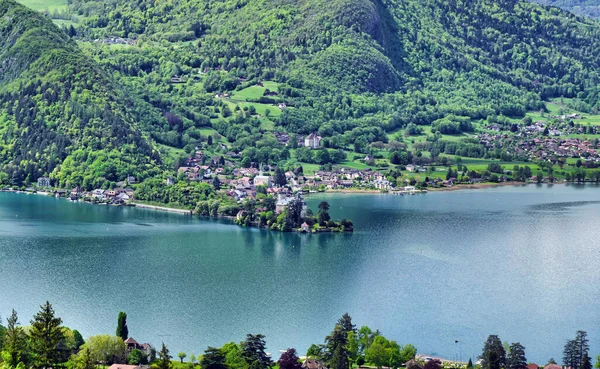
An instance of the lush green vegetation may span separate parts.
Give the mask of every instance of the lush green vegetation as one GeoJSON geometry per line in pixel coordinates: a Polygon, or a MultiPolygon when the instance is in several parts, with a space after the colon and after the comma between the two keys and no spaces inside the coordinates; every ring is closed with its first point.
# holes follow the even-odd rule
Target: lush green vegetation
{"type": "Polygon", "coordinates": [[[276,164],[283,167],[305,166],[308,174],[322,167],[374,168],[385,171],[404,164],[446,165],[457,157],[492,160],[529,166],[525,159],[507,150],[489,150],[472,137],[493,122],[520,122],[524,117],[553,112],[547,101],[563,97],[571,109],[590,114],[598,113],[599,25],[559,10],[513,0],[494,1],[472,0],[459,3],[441,0],[388,0],[376,3],[358,0],[266,2],[193,0],[181,1],[116,1],[72,0],[67,8],[47,13],[50,17],[76,23],[61,30],[11,1],[3,2],[3,12],[18,15],[18,29],[12,23],[3,25],[19,43],[3,42],[0,57],[6,70],[0,82],[2,108],[0,118],[0,183],[22,185],[48,174],[59,186],[110,187],[130,174],[142,180],[174,172],[183,157],[199,146],[215,156],[234,151],[255,164],[276,164]],[[317,131],[326,150],[309,151],[295,147],[298,138],[317,131]],[[290,133],[290,143],[286,148],[275,139],[274,132],[290,133]]]}
{"type": "Polygon", "coordinates": [[[44,175],[51,175],[62,186],[87,185],[98,186],[106,182],[123,180],[128,174],[144,178],[154,174],[160,159],[157,153],[144,137],[126,106],[127,98],[115,85],[111,77],[88,58],[83,55],[75,43],[49,20],[10,0],[0,2],[0,59],[0,170],[5,176],[0,179],[14,184],[29,183],[44,175]]]}
{"type": "MultiPolygon", "coordinates": [[[[21,326],[16,311],[12,311],[5,327],[0,323],[0,366],[4,369],[38,369],[56,367],[79,369],[105,368],[111,364],[149,365],[153,369],[262,369],[302,369],[301,361],[296,350],[291,348],[282,353],[278,361],[274,362],[266,350],[265,336],[261,334],[248,334],[241,343],[229,342],[219,348],[209,346],[202,355],[182,352],[177,353],[178,361],[171,361],[173,357],[164,342],[158,351],[149,345],[142,349],[128,346],[124,339],[126,335],[126,313],[120,311],[117,326],[117,335],[104,334],[88,337],[85,341],[79,332],[65,328],[50,303],[46,302],[32,319],[31,326],[21,326]]],[[[313,367],[323,367],[333,369],[346,369],[358,366],[417,369],[465,368],[464,364],[455,362],[443,362],[439,359],[427,358],[424,363],[417,359],[417,348],[410,344],[400,345],[396,341],[387,339],[379,330],[374,330],[364,325],[358,330],[347,312],[336,323],[331,333],[325,337],[325,344],[312,344],[306,352],[306,360],[310,360],[313,367]]],[[[510,344],[502,342],[498,336],[490,335],[484,343],[477,369],[523,369],[527,367],[525,347],[518,342],[510,344]]],[[[563,364],[574,369],[592,369],[593,360],[590,355],[589,340],[586,331],[577,331],[575,338],[566,342],[563,353],[563,364]]],[[[470,359],[465,369],[471,369],[475,367],[470,359]]],[[[557,364],[551,358],[548,364],[557,364]]]]}

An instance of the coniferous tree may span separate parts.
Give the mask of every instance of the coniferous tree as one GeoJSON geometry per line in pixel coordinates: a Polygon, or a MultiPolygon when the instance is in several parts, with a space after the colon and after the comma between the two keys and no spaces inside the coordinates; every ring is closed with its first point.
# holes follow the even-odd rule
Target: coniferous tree
{"type": "Polygon", "coordinates": [[[41,310],[36,314],[31,322],[30,339],[30,343],[34,361],[33,366],[35,368],[47,369],[55,366],[59,362],[60,352],[57,347],[59,343],[64,337],[62,323],[62,319],[55,316],[55,312],[48,300],[44,305],[41,306],[41,310]]]}
{"type": "MultiPolygon", "coordinates": [[[[352,324],[352,319],[349,314],[350,313],[344,313],[342,317],[338,320],[338,324],[342,329],[344,331],[347,333],[352,332],[356,332],[356,325],[352,324]]],[[[329,204],[326,202],[321,202],[321,204],[319,204],[319,209],[323,208],[323,210],[329,210],[329,204]]]]}
{"type": "Polygon", "coordinates": [[[484,345],[483,353],[480,357],[482,361],[481,367],[484,369],[500,369],[504,367],[506,359],[506,353],[502,343],[497,335],[490,335],[486,341],[484,345]]]}
{"type": "Polygon", "coordinates": [[[576,369],[584,369],[582,368],[584,361],[585,357],[587,357],[589,353],[589,341],[587,337],[587,332],[580,330],[576,334],[575,343],[576,341],[577,356],[580,367],[576,369]]]}
{"type": "Polygon", "coordinates": [[[200,364],[203,369],[227,369],[225,352],[224,354],[222,350],[212,347],[208,347],[204,352],[204,354],[201,359],[200,364]]]}
{"type": "Polygon", "coordinates": [[[19,327],[18,317],[16,311],[12,310],[11,316],[7,320],[7,328],[4,336],[2,353],[1,357],[8,366],[14,368],[20,363],[26,363],[26,358],[27,336],[21,327],[19,327]]]}
{"type": "Polygon", "coordinates": [[[473,368],[473,365],[472,360],[470,357],[467,365],[467,369],[469,369],[473,368]]]}
{"type": "Polygon", "coordinates": [[[171,369],[172,365],[171,360],[172,356],[169,355],[169,351],[163,341],[161,349],[159,353],[159,360],[157,364],[157,368],[160,369],[171,369]]]}
{"type": "Polygon", "coordinates": [[[527,366],[527,361],[525,355],[525,347],[518,342],[514,343],[510,346],[506,361],[506,369],[525,369],[527,366]]]}
{"type": "Polygon", "coordinates": [[[287,184],[287,180],[285,174],[281,168],[279,167],[278,166],[275,170],[274,179],[274,183],[279,186],[284,186],[287,184]]]}
{"type": "Polygon", "coordinates": [[[127,315],[125,312],[121,311],[118,315],[118,323],[116,331],[116,336],[120,337],[125,341],[129,337],[128,333],[128,329],[126,319],[127,321],[127,315]]]}
{"type": "Polygon", "coordinates": [[[579,366],[577,350],[577,342],[574,340],[568,340],[564,347],[563,354],[563,362],[565,366],[569,366],[573,369],[578,369],[579,366]]]}
{"type": "Polygon", "coordinates": [[[270,368],[273,363],[270,357],[266,353],[266,344],[264,340],[265,336],[261,334],[254,335],[248,334],[246,340],[241,343],[242,352],[242,356],[247,363],[253,368],[258,369],[263,369],[270,368]]]}
{"type": "Polygon", "coordinates": [[[583,359],[582,364],[582,368],[580,369],[592,369],[592,359],[586,354],[583,359]]]}
{"type": "Polygon", "coordinates": [[[347,334],[340,325],[336,325],[333,331],[326,339],[326,345],[327,347],[326,356],[330,369],[347,369],[349,364],[349,360],[347,348],[347,334]]]}

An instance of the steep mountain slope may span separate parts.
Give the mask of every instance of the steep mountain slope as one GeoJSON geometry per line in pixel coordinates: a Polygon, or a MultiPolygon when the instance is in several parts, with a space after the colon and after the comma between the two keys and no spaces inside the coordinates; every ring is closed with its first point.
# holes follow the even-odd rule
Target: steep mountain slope
{"type": "Polygon", "coordinates": [[[115,87],[110,77],[93,62],[83,55],[75,43],[48,19],[11,0],[1,0],[0,5],[0,173],[2,182],[9,181],[14,184],[29,183],[44,175],[50,175],[63,186],[84,185],[90,187],[125,179],[127,174],[143,177],[151,173],[159,158],[150,145],[135,126],[133,118],[128,115],[123,96],[115,87]]]}
{"type": "MultiPolygon", "coordinates": [[[[68,30],[95,63],[78,65],[77,71],[94,70],[93,80],[103,79],[111,86],[111,79],[97,68],[97,64],[112,76],[132,100],[124,110],[116,88],[97,83],[89,86],[89,99],[106,94],[112,97],[110,110],[127,124],[115,126],[131,127],[130,112],[140,127],[157,142],[191,152],[216,131],[228,140],[226,150],[242,151],[251,161],[266,163],[291,161],[291,155],[269,131],[276,130],[302,134],[318,131],[326,147],[368,153],[379,142],[388,142],[391,132],[411,125],[430,126],[445,133],[473,132],[474,125],[500,117],[522,118],[526,111],[545,109],[544,100],[557,97],[573,98],[580,111],[598,112],[598,84],[600,80],[600,25],[562,10],[514,0],[167,0],[158,2],[152,0],[71,0],[68,15],[80,20],[76,28],[68,30]],[[124,37],[131,46],[114,45],[113,37],[124,37]],[[274,91],[260,87],[267,81],[274,91]],[[238,96],[230,100],[220,93],[238,96]],[[288,109],[276,107],[284,102],[288,109]]],[[[47,73],[49,69],[23,67],[7,58],[7,81],[15,92],[18,82],[31,81],[33,73],[47,73]]],[[[57,42],[69,50],[79,50],[60,32],[57,42]]],[[[125,174],[122,169],[108,181],[125,174]]],[[[50,61],[43,51],[39,60],[50,61]]],[[[82,135],[82,141],[99,135],[82,135]]],[[[470,149],[474,142],[460,142],[470,149]]],[[[49,89],[35,85],[41,93],[49,89]]]]}
{"type": "MultiPolygon", "coordinates": [[[[459,113],[476,118],[492,114],[521,115],[526,109],[539,109],[546,98],[560,96],[573,97],[597,86],[600,55],[599,25],[553,8],[544,8],[530,3],[513,0],[488,1],[480,0],[449,1],[445,0],[304,0],[248,1],[180,0],[157,3],[150,0],[120,1],[73,0],[70,10],[86,18],[78,32],[85,40],[112,35],[140,39],[147,45],[157,42],[184,43],[188,46],[164,56],[177,65],[178,69],[197,68],[210,71],[204,86],[208,91],[230,90],[241,84],[240,79],[275,79],[283,85],[282,92],[301,106],[304,97],[329,100],[327,96],[364,93],[425,93],[437,102],[431,108],[436,109],[441,105],[454,105],[459,113]]],[[[162,68],[156,60],[144,72],[162,68]]],[[[325,120],[335,118],[326,112],[325,120]]]]}
{"type": "Polygon", "coordinates": [[[542,5],[553,6],[558,7],[571,12],[575,14],[580,16],[584,16],[594,18],[600,18],[600,0],[532,0],[532,1],[542,5]]]}

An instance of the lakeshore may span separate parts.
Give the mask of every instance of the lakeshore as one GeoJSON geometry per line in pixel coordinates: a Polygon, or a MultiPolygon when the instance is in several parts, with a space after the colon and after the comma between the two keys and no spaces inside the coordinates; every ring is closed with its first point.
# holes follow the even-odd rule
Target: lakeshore
{"type": "Polygon", "coordinates": [[[329,201],[332,218],[351,217],[356,226],[353,234],[321,234],[317,237],[294,233],[259,231],[255,228],[232,227],[230,221],[132,207],[96,206],[59,200],[50,197],[0,193],[0,266],[5,283],[0,286],[0,296],[12,296],[0,302],[0,312],[15,308],[22,317],[32,316],[36,307],[49,298],[70,325],[75,323],[84,337],[114,331],[115,312],[125,309],[131,318],[129,328],[136,340],[168,344],[176,350],[197,353],[200,348],[250,333],[265,333],[271,353],[294,344],[301,353],[330,333],[332,319],[347,311],[364,324],[380,328],[384,335],[402,344],[413,343],[420,351],[452,358],[460,345],[463,355],[479,354],[484,338],[477,333],[493,332],[508,340],[520,339],[532,354],[531,360],[540,362],[561,351],[565,339],[573,335],[573,326],[592,331],[591,344],[600,348],[600,337],[588,324],[600,318],[600,312],[589,309],[600,275],[594,266],[600,263],[594,240],[599,236],[593,225],[599,221],[600,193],[595,186],[542,186],[508,186],[410,196],[324,193],[305,197],[309,207],[315,208],[322,200],[329,201]],[[566,317],[555,320],[556,302],[562,298],[573,302],[566,317]],[[440,314],[439,304],[431,304],[427,295],[441,301],[462,301],[444,306],[444,315],[440,314]],[[508,301],[517,292],[523,297],[506,306],[497,301],[508,301]],[[90,306],[103,306],[91,319],[90,306]],[[575,267],[582,272],[573,276],[575,267]],[[46,282],[50,274],[55,282],[46,282]]]}

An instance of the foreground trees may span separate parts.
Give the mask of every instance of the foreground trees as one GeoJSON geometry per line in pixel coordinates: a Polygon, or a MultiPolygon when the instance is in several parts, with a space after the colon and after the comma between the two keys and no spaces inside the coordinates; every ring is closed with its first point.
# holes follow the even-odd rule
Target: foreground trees
{"type": "Polygon", "coordinates": [[[59,343],[64,337],[62,326],[62,319],[56,317],[51,304],[47,301],[41,308],[40,312],[36,314],[31,322],[32,327],[30,333],[30,341],[33,358],[33,367],[43,369],[51,368],[60,363],[60,353],[57,347],[59,343]]]}
{"type": "Polygon", "coordinates": [[[566,342],[563,352],[563,361],[565,366],[569,366],[573,369],[589,369],[591,366],[591,359],[589,356],[589,341],[587,337],[587,332],[579,330],[581,331],[577,331],[575,339],[566,342]]]}
{"type": "Polygon", "coordinates": [[[27,337],[23,330],[19,325],[17,314],[15,310],[12,310],[11,316],[7,320],[8,325],[4,335],[2,355],[3,362],[10,367],[26,366],[27,362],[27,337]]]}
{"type": "Polygon", "coordinates": [[[127,319],[127,315],[125,312],[121,311],[118,316],[118,322],[116,332],[116,336],[120,337],[123,341],[127,340],[128,336],[128,329],[126,319],[127,319]]]}

